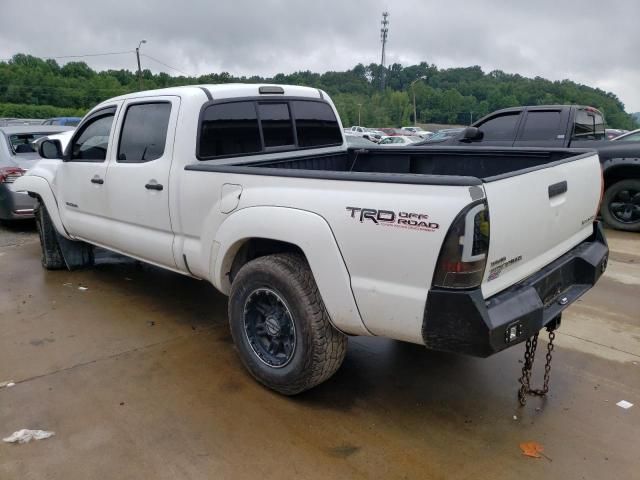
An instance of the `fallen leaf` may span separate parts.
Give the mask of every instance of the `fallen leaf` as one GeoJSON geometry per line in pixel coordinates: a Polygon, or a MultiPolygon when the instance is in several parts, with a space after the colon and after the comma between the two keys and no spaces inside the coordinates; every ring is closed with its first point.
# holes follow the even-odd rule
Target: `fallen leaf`
{"type": "Polygon", "coordinates": [[[519,446],[522,451],[522,454],[533,458],[541,458],[540,454],[544,449],[539,443],[535,442],[527,442],[519,444],[519,446]]]}

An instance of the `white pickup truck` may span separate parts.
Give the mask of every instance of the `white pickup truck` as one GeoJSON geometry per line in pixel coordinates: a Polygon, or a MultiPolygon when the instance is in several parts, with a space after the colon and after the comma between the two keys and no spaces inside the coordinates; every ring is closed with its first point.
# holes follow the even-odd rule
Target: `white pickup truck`
{"type": "Polygon", "coordinates": [[[55,139],[40,144],[41,161],[13,186],[38,198],[37,218],[42,246],[42,262],[45,269],[76,268],[93,264],[92,246],[96,245],[210,283],[229,297],[229,322],[241,360],[255,378],[270,388],[286,394],[300,393],[329,378],[339,367],[346,353],[347,335],[380,336],[420,344],[432,349],[486,356],[526,340],[559,318],[562,311],[595,284],[606,266],[608,250],[599,224],[594,221],[601,196],[601,173],[596,152],[564,149],[444,148],[427,147],[348,149],[336,109],[326,93],[316,89],[292,86],[230,84],[180,87],[125,95],[101,103],[84,117],[64,152],[55,139]]]}

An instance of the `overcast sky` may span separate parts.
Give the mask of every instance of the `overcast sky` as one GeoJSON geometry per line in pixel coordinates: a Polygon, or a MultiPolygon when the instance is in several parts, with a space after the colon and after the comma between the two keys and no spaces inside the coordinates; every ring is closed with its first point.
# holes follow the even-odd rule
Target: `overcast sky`
{"type": "MultiPolygon", "coordinates": [[[[497,69],[526,76],[540,76],[555,80],[565,78],[613,92],[622,100],[628,112],[640,111],[640,1],[542,0],[517,1],[487,0],[468,1],[414,0],[381,1],[343,0],[232,0],[0,0],[3,12],[0,33],[0,58],[5,59],[18,52],[44,57],[134,50],[140,39],[147,39],[141,51],[189,75],[225,71],[239,75],[270,75],[280,72],[342,70],[380,60],[380,17],[383,10],[391,12],[387,60],[407,65],[425,61],[444,67],[480,65],[486,72],[497,69]]],[[[83,58],[93,68],[136,68],[135,55],[131,54],[83,58]]],[[[175,74],[179,73],[143,57],[143,68],[175,74]]]]}

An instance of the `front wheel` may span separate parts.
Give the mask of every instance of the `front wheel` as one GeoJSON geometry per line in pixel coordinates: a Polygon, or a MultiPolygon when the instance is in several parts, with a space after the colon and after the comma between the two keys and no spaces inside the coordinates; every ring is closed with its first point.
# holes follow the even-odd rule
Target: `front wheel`
{"type": "Polygon", "coordinates": [[[640,179],[627,179],[615,183],[607,188],[604,195],[601,210],[602,219],[611,227],[620,230],[636,232],[640,232],[640,179]]]}
{"type": "Polygon", "coordinates": [[[256,259],[243,266],[234,279],[229,300],[229,318],[232,336],[243,364],[256,379],[267,387],[286,395],[294,395],[314,387],[331,377],[340,366],[346,354],[347,337],[332,326],[311,271],[303,256],[296,254],[275,254],[256,259]]]}
{"type": "Polygon", "coordinates": [[[52,270],[59,270],[66,267],[58,239],[56,233],[55,227],[44,204],[39,202],[35,208],[34,215],[36,220],[36,224],[39,235],[42,253],[41,258],[42,265],[45,269],[52,270]]]}

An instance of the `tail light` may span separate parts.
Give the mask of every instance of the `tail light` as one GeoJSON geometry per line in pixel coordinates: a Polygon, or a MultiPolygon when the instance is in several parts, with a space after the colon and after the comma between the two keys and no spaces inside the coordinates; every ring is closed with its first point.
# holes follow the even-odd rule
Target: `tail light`
{"type": "Polygon", "coordinates": [[[4,167],[0,169],[0,183],[12,183],[18,178],[22,176],[26,171],[26,170],[19,167],[4,167]]]}
{"type": "Polygon", "coordinates": [[[433,286],[445,288],[466,289],[478,287],[481,283],[483,278],[488,254],[490,231],[489,213],[487,203],[483,201],[468,206],[456,217],[448,232],[440,252],[433,282],[433,286]]]}

